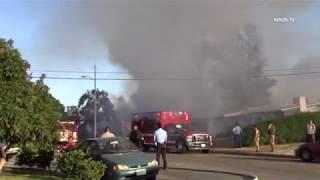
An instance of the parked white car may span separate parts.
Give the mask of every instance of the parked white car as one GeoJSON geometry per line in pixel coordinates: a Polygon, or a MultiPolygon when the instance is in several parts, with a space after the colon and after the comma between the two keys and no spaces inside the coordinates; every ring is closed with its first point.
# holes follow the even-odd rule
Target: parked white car
{"type": "MultiPolygon", "coordinates": [[[[14,148],[10,148],[7,153],[7,154],[14,155],[12,154],[17,154],[19,150],[19,148],[15,147],[14,148]]],[[[1,151],[5,149],[3,148],[6,148],[6,143],[4,142],[0,142],[0,147],[1,151]]]]}

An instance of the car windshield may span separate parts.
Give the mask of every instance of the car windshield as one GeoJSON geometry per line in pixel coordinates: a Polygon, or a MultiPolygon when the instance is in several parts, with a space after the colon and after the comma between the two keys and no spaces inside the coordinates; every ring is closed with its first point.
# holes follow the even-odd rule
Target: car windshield
{"type": "Polygon", "coordinates": [[[100,143],[101,150],[102,154],[115,153],[121,153],[130,152],[139,151],[134,144],[133,144],[127,139],[113,139],[115,140],[105,141],[100,143]]]}
{"type": "Polygon", "coordinates": [[[182,132],[186,131],[190,129],[190,126],[188,125],[178,125],[176,126],[177,132],[182,132]]]}
{"type": "Polygon", "coordinates": [[[183,125],[179,125],[175,126],[177,127],[177,129],[185,130],[189,130],[190,128],[190,126],[189,125],[185,125],[181,124],[183,125]]]}

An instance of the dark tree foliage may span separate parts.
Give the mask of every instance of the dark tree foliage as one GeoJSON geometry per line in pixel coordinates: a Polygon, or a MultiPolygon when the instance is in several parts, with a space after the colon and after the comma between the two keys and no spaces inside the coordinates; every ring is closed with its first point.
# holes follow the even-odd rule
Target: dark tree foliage
{"type": "MultiPolygon", "coordinates": [[[[97,109],[97,136],[99,136],[103,131],[106,126],[107,126],[111,127],[112,131],[116,133],[120,133],[120,121],[118,121],[114,111],[114,107],[112,103],[109,98],[108,94],[106,91],[97,89],[96,97],[97,109]]],[[[80,126],[80,137],[81,139],[91,137],[93,137],[94,133],[94,100],[95,90],[90,90],[92,91],[88,91],[80,97],[78,105],[79,109],[80,116],[82,120],[82,122],[80,126]]]]}
{"type": "Polygon", "coordinates": [[[53,97],[49,92],[49,88],[44,83],[45,74],[35,82],[31,81],[30,75],[27,72],[30,66],[28,62],[22,58],[20,53],[14,46],[12,40],[0,39],[0,139],[6,142],[6,147],[2,152],[2,159],[0,169],[1,170],[4,164],[7,150],[13,146],[17,146],[23,149],[28,144],[32,144],[37,147],[47,148],[50,149],[57,136],[57,132],[60,127],[58,121],[60,114],[61,105],[58,100],[53,97]]]}

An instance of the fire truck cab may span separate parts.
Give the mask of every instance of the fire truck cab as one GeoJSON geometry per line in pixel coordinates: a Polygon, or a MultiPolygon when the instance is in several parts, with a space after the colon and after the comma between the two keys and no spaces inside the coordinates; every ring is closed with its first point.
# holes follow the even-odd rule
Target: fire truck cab
{"type": "Polygon", "coordinates": [[[63,121],[59,121],[59,122],[62,127],[62,128],[59,133],[58,137],[59,137],[58,141],[60,142],[58,143],[64,147],[61,148],[66,149],[74,148],[78,141],[78,128],[79,124],[77,120],[61,120],[63,121]]]}
{"type": "Polygon", "coordinates": [[[155,146],[154,137],[154,133],[157,128],[157,124],[160,123],[163,129],[167,131],[168,136],[167,143],[167,147],[169,150],[174,149],[181,153],[192,150],[198,150],[204,153],[208,153],[213,145],[212,137],[205,131],[192,130],[190,127],[191,123],[191,118],[188,112],[148,112],[144,113],[139,113],[133,114],[133,118],[131,127],[132,129],[136,125],[142,134],[142,140],[143,148],[146,152],[150,148],[155,146]]]}

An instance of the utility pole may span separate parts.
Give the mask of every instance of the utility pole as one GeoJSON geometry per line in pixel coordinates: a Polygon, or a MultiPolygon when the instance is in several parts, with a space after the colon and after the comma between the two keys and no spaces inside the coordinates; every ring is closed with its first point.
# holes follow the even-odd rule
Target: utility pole
{"type": "Polygon", "coordinates": [[[96,81],[96,65],[94,65],[94,138],[98,137],[97,136],[97,96],[96,81]]]}

